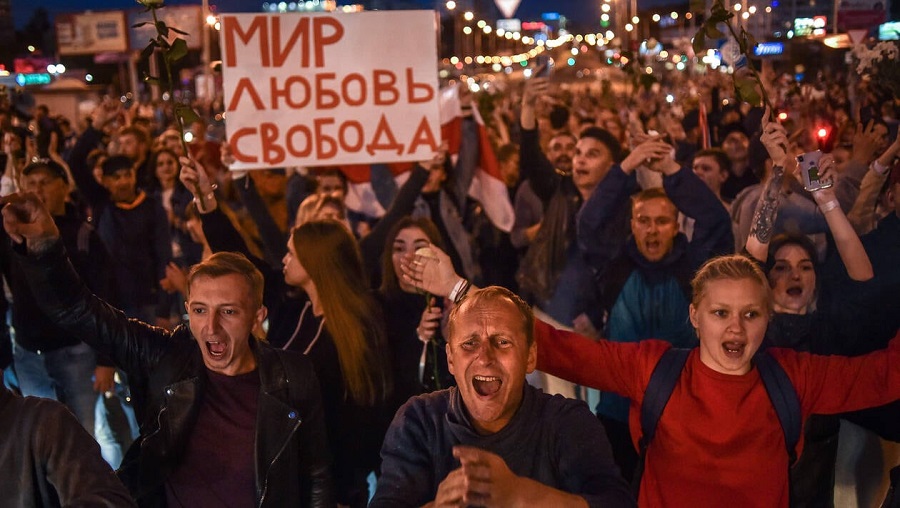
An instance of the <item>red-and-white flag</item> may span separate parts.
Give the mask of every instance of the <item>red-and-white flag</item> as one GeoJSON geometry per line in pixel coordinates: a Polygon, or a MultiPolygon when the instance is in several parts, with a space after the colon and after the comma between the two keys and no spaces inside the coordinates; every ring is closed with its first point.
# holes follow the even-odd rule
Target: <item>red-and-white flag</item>
{"type": "MultiPolygon", "coordinates": [[[[348,182],[348,189],[345,201],[347,208],[370,217],[380,218],[387,212],[378,199],[371,182],[371,165],[344,165],[339,168],[346,175],[348,182]]],[[[414,165],[413,163],[392,163],[386,165],[392,174],[397,187],[401,187],[407,180],[414,165]]]]}
{"type": "MultiPolygon", "coordinates": [[[[473,106],[472,114],[479,127],[479,160],[468,193],[470,197],[480,202],[489,220],[501,231],[510,232],[514,223],[514,211],[505,185],[483,121],[477,108],[473,106]]],[[[462,108],[456,86],[443,89],[440,96],[442,138],[448,145],[448,151],[454,164],[458,157],[462,140],[462,108]]]]}
{"type": "Polygon", "coordinates": [[[701,138],[701,149],[710,149],[711,145],[710,132],[708,121],[708,117],[704,101],[702,99],[699,104],[698,117],[698,126],[700,130],[701,138]]]}

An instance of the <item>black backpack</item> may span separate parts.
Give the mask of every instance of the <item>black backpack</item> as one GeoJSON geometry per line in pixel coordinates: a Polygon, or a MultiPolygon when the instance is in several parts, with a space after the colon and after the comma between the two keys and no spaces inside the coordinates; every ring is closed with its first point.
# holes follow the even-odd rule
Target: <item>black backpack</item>
{"type": "MultiPolygon", "coordinates": [[[[641,409],[641,423],[642,435],[639,441],[639,458],[632,483],[633,493],[637,496],[644,467],[647,449],[654,437],[658,423],[675,387],[692,349],[672,348],[664,353],[654,369],[646,389],[641,409]]],[[[781,424],[784,435],[790,466],[796,462],[796,448],[802,429],[802,418],[799,399],[793,386],[784,370],[775,359],[764,351],[760,351],[754,357],[753,361],[759,371],[761,378],[781,424]]]]}

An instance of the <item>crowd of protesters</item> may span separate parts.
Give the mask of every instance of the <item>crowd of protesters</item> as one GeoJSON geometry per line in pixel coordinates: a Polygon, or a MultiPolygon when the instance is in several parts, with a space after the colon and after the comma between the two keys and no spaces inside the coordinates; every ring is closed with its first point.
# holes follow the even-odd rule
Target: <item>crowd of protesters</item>
{"type": "MultiPolygon", "coordinates": [[[[543,78],[498,82],[475,95],[456,81],[461,147],[405,169],[400,180],[384,165],[371,165],[373,203],[358,203],[343,167],[285,168],[230,172],[231,150],[206,120],[189,126],[193,138],[186,143],[164,106],[129,108],[104,98],[86,118],[65,118],[44,107],[1,110],[3,195],[36,194],[55,226],[21,234],[26,217],[8,218],[0,249],[5,323],[0,329],[0,363],[7,385],[19,394],[60,400],[99,444],[101,454],[140,505],[196,506],[307,505],[367,506],[370,474],[380,478],[375,499],[403,490],[402,464],[387,443],[406,442],[417,395],[449,390],[470,404],[450,339],[463,313],[453,311],[476,286],[500,286],[510,291],[493,297],[531,306],[538,354],[527,380],[545,391],[588,402],[602,425],[593,430],[621,475],[609,489],[632,482],[640,506],[872,506],[884,498],[890,470],[900,464],[900,384],[895,336],[900,328],[900,122],[894,97],[845,73],[825,72],[803,82],[765,70],[770,107],[753,107],[735,100],[727,75],[672,76],[645,88],[543,78]],[[700,347],[689,359],[651,447],[643,412],[665,350],[700,347]],[[769,403],[759,377],[745,382],[758,348],[783,366],[798,404],[799,437],[792,442],[778,405],[769,403]],[[476,168],[486,157],[495,164],[509,200],[516,215],[511,231],[502,230],[468,193],[476,168]],[[820,189],[806,190],[798,157],[818,150],[820,189]],[[246,302],[228,302],[226,278],[246,302]],[[441,261],[431,280],[425,267],[441,261]],[[767,473],[772,480],[746,492],[767,473]],[[479,143],[484,128],[491,145],[479,143]]],[[[121,490],[101,467],[99,480],[82,484],[109,493],[109,506],[123,506],[121,490]]],[[[14,498],[52,506],[44,491],[14,498]]],[[[473,382],[479,396],[494,379],[483,375],[473,382]]],[[[514,472],[521,454],[498,452],[514,472]]],[[[440,478],[430,478],[438,497],[447,496],[440,478]]],[[[0,441],[18,439],[5,422],[0,441]]],[[[444,408],[465,422],[467,409],[444,408]]],[[[425,490],[417,506],[436,499],[425,490]]],[[[211,121],[215,105],[202,108],[211,121]]]]}

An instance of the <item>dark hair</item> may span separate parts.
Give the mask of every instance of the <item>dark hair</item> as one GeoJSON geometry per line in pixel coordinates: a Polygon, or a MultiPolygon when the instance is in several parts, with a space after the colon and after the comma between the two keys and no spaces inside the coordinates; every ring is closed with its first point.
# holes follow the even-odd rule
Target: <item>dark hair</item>
{"type": "Polygon", "coordinates": [[[771,270],[775,263],[775,254],[783,247],[789,245],[795,245],[803,249],[807,254],[812,262],[814,267],[818,268],[818,253],[814,243],[805,235],[793,233],[782,233],[774,237],[769,244],[768,249],[768,254],[765,268],[767,275],[771,270]]]}
{"type": "Polygon", "coordinates": [[[731,162],[726,153],[720,148],[702,149],[695,153],[694,158],[695,159],[699,157],[713,157],[721,169],[727,173],[731,174],[731,162]]]}
{"type": "Polygon", "coordinates": [[[572,139],[572,140],[577,142],[577,137],[573,134],[567,130],[563,130],[555,133],[549,138],[552,143],[552,140],[561,137],[566,137],[572,139]]]}
{"type": "MultiPolygon", "coordinates": [[[[181,163],[180,162],[179,157],[173,150],[166,148],[159,148],[151,153],[150,163],[149,167],[151,171],[151,182],[156,187],[161,187],[161,183],[156,175],[156,170],[159,157],[164,154],[167,154],[174,158],[178,167],[180,172],[181,163]]],[[[175,182],[175,187],[183,186],[176,173],[175,182]]]]}
{"type": "Polygon", "coordinates": [[[107,151],[101,148],[95,148],[89,152],[86,161],[89,168],[93,170],[97,165],[97,161],[103,158],[107,158],[109,155],[107,151]]]}
{"type": "Polygon", "coordinates": [[[135,162],[129,157],[122,155],[108,157],[101,165],[102,171],[104,176],[112,175],[121,170],[135,170],[134,166],[135,162]]]}
{"type": "Polygon", "coordinates": [[[722,125],[718,127],[718,138],[720,145],[732,133],[740,133],[745,137],[749,139],[749,135],[743,125],[738,121],[722,125]]]}
{"type": "Polygon", "coordinates": [[[594,139],[605,145],[608,150],[609,150],[614,162],[617,163],[621,161],[622,153],[622,147],[618,140],[608,131],[602,128],[594,126],[583,129],[579,135],[579,139],[590,138],[594,139]]]}
{"type": "Polygon", "coordinates": [[[69,183],[67,173],[64,167],[51,159],[41,159],[27,165],[22,171],[22,175],[27,176],[38,171],[44,171],[54,177],[62,179],[65,183],[69,183]]]}
{"type": "Polygon", "coordinates": [[[398,279],[393,266],[393,244],[402,229],[413,228],[417,228],[424,232],[432,244],[444,251],[444,247],[442,237],[436,225],[429,218],[413,218],[408,216],[401,219],[392,227],[388,233],[382,255],[382,280],[380,291],[384,294],[395,293],[401,291],[398,279]]]}
{"type": "Polygon", "coordinates": [[[552,108],[549,114],[549,119],[551,127],[556,130],[565,128],[570,118],[570,112],[568,108],[557,105],[552,108]]]}
{"type": "Polygon", "coordinates": [[[143,129],[138,127],[132,126],[121,129],[116,137],[120,137],[128,135],[134,136],[138,141],[146,146],[150,143],[150,139],[148,133],[143,129]]]}
{"type": "Polygon", "coordinates": [[[466,309],[473,306],[478,307],[482,307],[488,303],[502,299],[506,299],[516,307],[520,313],[522,317],[523,330],[526,336],[528,346],[532,345],[534,341],[533,329],[534,327],[534,316],[531,307],[517,295],[508,289],[500,286],[490,286],[485,288],[479,289],[469,292],[461,303],[453,307],[448,318],[448,336],[452,338],[454,325],[460,314],[466,309]]]}
{"type": "MultiPolygon", "coordinates": [[[[317,177],[330,176],[334,176],[339,178],[344,192],[346,194],[348,190],[348,180],[346,174],[339,168],[331,166],[319,168],[310,174],[316,179],[316,188],[318,185],[317,177]]],[[[317,187],[315,192],[319,191],[317,187]]]]}

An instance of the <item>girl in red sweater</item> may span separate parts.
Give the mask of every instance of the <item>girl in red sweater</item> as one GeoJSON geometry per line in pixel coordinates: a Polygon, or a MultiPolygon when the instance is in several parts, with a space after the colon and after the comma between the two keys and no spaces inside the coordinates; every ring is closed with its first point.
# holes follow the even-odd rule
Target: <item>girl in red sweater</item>
{"type": "MultiPolygon", "coordinates": [[[[691,353],[657,427],[655,437],[648,449],[640,488],[639,507],[693,507],[698,506],[761,507],[789,507],[788,457],[781,425],[752,359],[762,343],[772,308],[771,294],[766,276],[754,262],[740,255],[715,258],[703,266],[694,278],[690,318],[701,343],[691,353]]],[[[782,366],[797,392],[804,420],[811,414],[832,414],[885,404],[900,398],[900,339],[894,338],[887,349],[860,357],[821,356],[773,347],[767,351],[782,366]]],[[[652,371],[670,343],[655,340],[627,343],[593,340],[537,322],[535,332],[538,345],[538,369],[582,385],[622,394],[631,399],[630,422],[633,437],[640,439],[640,408],[652,371]]],[[[449,294],[458,279],[439,254],[437,262],[422,258],[408,268],[407,279],[433,294],[449,294]]]]}

